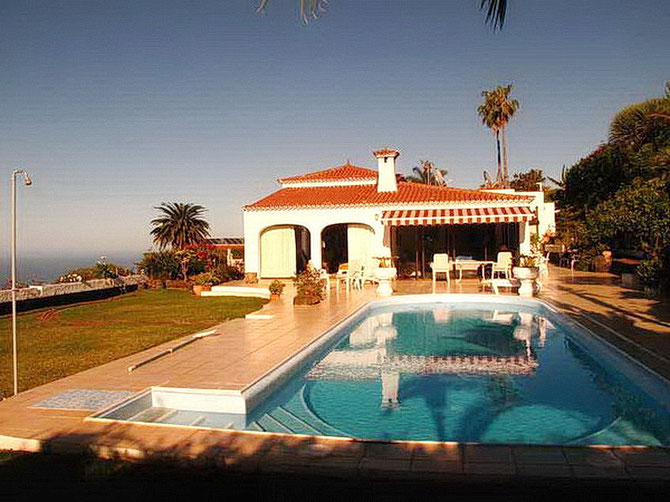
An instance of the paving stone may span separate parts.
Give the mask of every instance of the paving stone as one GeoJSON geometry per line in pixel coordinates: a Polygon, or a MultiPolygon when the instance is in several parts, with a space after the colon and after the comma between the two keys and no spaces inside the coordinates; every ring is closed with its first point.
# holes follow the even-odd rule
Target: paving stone
{"type": "Polygon", "coordinates": [[[508,463],[512,464],[514,460],[512,454],[512,448],[508,446],[480,445],[467,444],[464,448],[464,452],[465,462],[470,463],[476,463],[480,462],[487,463],[508,463]]]}
{"type": "Polygon", "coordinates": [[[393,443],[371,442],[365,442],[364,458],[402,459],[410,460],[413,453],[413,446],[409,443],[393,443]]]}
{"type": "Polygon", "coordinates": [[[574,477],[579,478],[617,479],[618,478],[629,478],[629,475],[622,466],[614,466],[616,465],[606,466],[580,465],[572,465],[571,467],[574,477]]]}
{"type": "Polygon", "coordinates": [[[517,465],[527,464],[536,465],[542,464],[567,465],[567,460],[560,447],[527,446],[527,447],[523,446],[513,448],[512,452],[517,465]]]}
{"type": "Polygon", "coordinates": [[[520,476],[555,478],[569,478],[573,476],[570,466],[566,464],[517,464],[517,469],[520,476]]]}
{"type": "Polygon", "coordinates": [[[462,462],[463,458],[461,445],[457,443],[415,443],[412,451],[414,459],[428,458],[449,461],[462,462]]]}
{"type": "Polygon", "coordinates": [[[563,452],[569,464],[579,466],[604,467],[616,467],[623,468],[623,463],[620,458],[615,455],[610,449],[581,448],[563,448],[563,452]]]}
{"type": "Polygon", "coordinates": [[[463,473],[463,466],[462,462],[428,458],[413,458],[411,465],[411,470],[415,472],[424,472],[447,473],[463,473]]]}
{"type": "Polygon", "coordinates": [[[382,479],[396,479],[400,476],[408,476],[411,471],[411,460],[409,457],[405,458],[389,458],[365,457],[360,461],[358,470],[361,476],[382,479]]]}
{"type": "Polygon", "coordinates": [[[627,466],[626,470],[631,477],[635,479],[653,480],[664,480],[670,489],[670,466],[627,466]]]}
{"type": "Polygon", "coordinates": [[[464,465],[464,473],[466,474],[508,476],[516,475],[516,468],[514,464],[510,462],[508,463],[496,463],[474,462],[467,462],[464,465]]]}
{"type": "Polygon", "coordinates": [[[670,468],[670,455],[667,451],[656,449],[636,449],[632,450],[616,449],[613,453],[624,462],[625,466],[665,466],[670,468]]]}

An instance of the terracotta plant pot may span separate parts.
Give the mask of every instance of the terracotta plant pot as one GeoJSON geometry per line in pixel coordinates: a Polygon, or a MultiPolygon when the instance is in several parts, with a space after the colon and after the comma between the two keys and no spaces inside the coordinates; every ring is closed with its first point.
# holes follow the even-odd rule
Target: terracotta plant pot
{"type": "Polygon", "coordinates": [[[313,305],[317,304],[321,301],[319,297],[317,296],[310,296],[299,295],[295,296],[293,301],[294,305],[313,305]]]}
{"type": "Polygon", "coordinates": [[[201,285],[193,285],[193,291],[196,296],[201,296],[201,292],[203,291],[203,286],[201,285]]]}
{"type": "Polygon", "coordinates": [[[270,300],[272,301],[276,301],[280,299],[280,294],[271,294],[270,296],[270,300]]]}

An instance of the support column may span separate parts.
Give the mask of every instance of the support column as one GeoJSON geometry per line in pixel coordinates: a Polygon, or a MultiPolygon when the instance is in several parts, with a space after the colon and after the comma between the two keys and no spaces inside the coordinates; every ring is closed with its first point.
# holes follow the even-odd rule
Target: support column
{"type": "Polygon", "coordinates": [[[244,240],[245,238],[244,253],[245,281],[251,283],[257,282],[259,277],[260,255],[259,243],[260,239],[260,226],[256,224],[257,215],[251,213],[243,212],[244,224],[244,240]]]}
{"type": "Polygon", "coordinates": [[[521,255],[527,255],[531,254],[531,237],[530,222],[523,222],[518,224],[519,226],[519,250],[521,255]]]}
{"type": "Polygon", "coordinates": [[[308,229],[310,233],[310,259],[312,266],[318,270],[322,268],[322,238],[321,234],[322,230],[322,227],[309,227],[308,229]]]}

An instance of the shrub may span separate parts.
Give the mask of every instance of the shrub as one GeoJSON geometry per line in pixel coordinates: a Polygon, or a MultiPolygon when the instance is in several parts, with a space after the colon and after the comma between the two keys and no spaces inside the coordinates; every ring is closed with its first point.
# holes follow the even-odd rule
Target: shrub
{"type": "Polygon", "coordinates": [[[126,276],[131,274],[132,270],[122,267],[120,267],[112,263],[105,263],[99,262],[93,267],[84,267],[70,270],[58,278],[57,282],[61,283],[70,282],[88,281],[95,279],[104,279],[109,278],[114,279],[120,276],[126,276]]]}
{"type": "Polygon", "coordinates": [[[518,267],[524,268],[525,267],[537,267],[539,263],[538,257],[534,255],[520,255],[516,261],[518,267]]]}
{"type": "Polygon", "coordinates": [[[143,259],[136,265],[151,279],[169,280],[182,279],[192,276],[210,272],[221,282],[242,279],[243,273],[235,267],[227,267],[225,257],[221,255],[221,251],[213,246],[204,244],[187,246],[183,249],[144,253],[143,259]]]}
{"type": "Polygon", "coordinates": [[[178,278],[180,274],[181,266],[180,260],[172,250],[145,253],[141,261],[137,263],[138,268],[143,271],[145,275],[152,279],[169,280],[173,280],[178,278]]]}
{"type": "Polygon", "coordinates": [[[244,274],[238,268],[234,267],[230,267],[223,262],[219,264],[213,269],[218,277],[221,279],[221,282],[226,282],[234,280],[239,280],[243,278],[244,274]]]}
{"type": "Polygon", "coordinates": [[[270,283],[270,284],[268,288],[271,294],[276,295],[281,295],[282,292],[285,287],[284,283],[276,279],[270,283]]]}
{"type": "Polygon", "coordinates": [[[297,292],[297,297],[310,298],[320,301],[325,298],[325,283],[320,277],[319,271],[309,266],[306,270],[298,274],[294,280],[294,282],[297,292]]]}
{"type": "Polygon", "coordinates": [[[658,287],[661,281],[663,270],[663,262],[658,258],[650,258],[652,259],[643,260],[637,268],[636,272],[642,284],[654,288],[658,287]]]}
{"type": "Polygon", "coordinates": [[[210,271],[211,272],[206,272],[193,276],[192,279],[197,285],[217,285],[222,281],[216,275],[215,273],[210,271]]]}
{"type": "Polygon", "coordinates": [[[57,283],[71,283],[80,282],[84,280],[82,276],[75,272],[70,272],[61,276],[57,279],[57,283]]]}

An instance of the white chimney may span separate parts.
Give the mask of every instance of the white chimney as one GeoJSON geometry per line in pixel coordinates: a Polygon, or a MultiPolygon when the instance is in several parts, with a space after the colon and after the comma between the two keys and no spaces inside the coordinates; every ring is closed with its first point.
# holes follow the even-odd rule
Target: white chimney
{"type": "Polygon", "coordinates": [[[378,192],[397,192],[397,186],[395,166],[396,159],[401,153],[395,149],[384,148],[373,152],[378,161],[378,173],[377,188],[378,192]]]}

